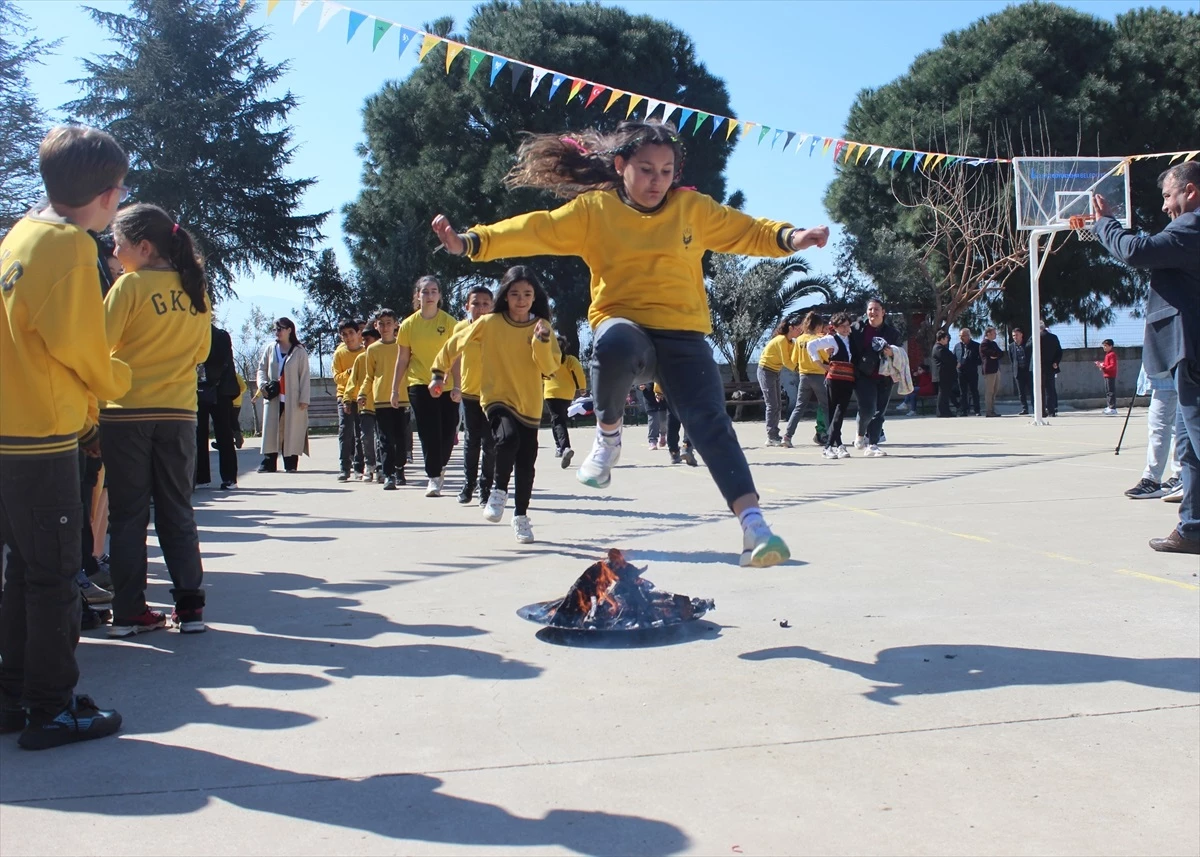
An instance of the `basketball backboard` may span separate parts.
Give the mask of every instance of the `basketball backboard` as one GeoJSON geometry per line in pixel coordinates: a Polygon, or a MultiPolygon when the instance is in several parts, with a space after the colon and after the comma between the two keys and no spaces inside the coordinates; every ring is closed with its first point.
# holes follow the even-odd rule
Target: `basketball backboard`
{"type": "Polygon", "coordinates": [[[1070,229],[1069,218],[1078,215],[1094,215],[1094,194],[1103,196],[1114,217],[1129,229],[1131,225],[1129,171],[1125,160],[1120,158],[1037,158],[1019,157],[1013,159],[1016,196],[1017,226],[1020,230],[1040,230],[1053,231],[1070,229]]]}

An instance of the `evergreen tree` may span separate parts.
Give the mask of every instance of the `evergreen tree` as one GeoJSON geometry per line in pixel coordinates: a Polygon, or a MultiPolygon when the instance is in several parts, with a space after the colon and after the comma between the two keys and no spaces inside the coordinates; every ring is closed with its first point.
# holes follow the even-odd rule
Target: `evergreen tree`
{"type": "Polygon", "coordinates": [[[112,132],[131,155],[131,171],[128,180],[136,200],[161,205],[193,232],[207,261],[210,288],[215,299],[233,294],[233,277],[257,266],[274,276],[296,276],[304,270],[328,213],[297,214],[303,193],[316,179],[287,179],[284,174],[294,155],[293,132],[286,119],[297,101],[289,91],[277,98],[267,95],[287,70],[286,64],[266,64],[257,53],[266,33],[247,22],[254,5],[239,6],[237,0],[132,0],[129,15],[88,8],[90,15],[110,32],[117,50],[84,62],[88,77],[74,81],[86,94],[65,109],[112,132]]]}
{"type": "Polygon", "coordinates": [[[36,202],[41,190],[41,180],[38,168],[38,147],[50,123],[32,93],[26,70],[30,64],[41,62],[42,57],[58,45],[57,41],[48,43],[40,39],[29,38],[28,17],[10,0],[0,0],[0,104],[4,105],[0,113],[0,237],[36,202]]]}

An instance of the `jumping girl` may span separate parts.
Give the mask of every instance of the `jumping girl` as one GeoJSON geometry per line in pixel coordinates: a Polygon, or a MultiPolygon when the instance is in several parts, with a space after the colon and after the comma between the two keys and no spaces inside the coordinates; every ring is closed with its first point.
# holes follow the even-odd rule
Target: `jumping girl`
{"type": "MultiPolygon", "coordinates": [[[[782,319],[774,330],[772,337],[762,351],[759,362],[757,376],[764,397],[767,446],[776,447],[784,445],[780,437],[779,427],[780,411],[780,372],[786,367],[795,373],[797,366],[793,342],[802,332],[800,315],[791,314],[782,319]]],[[[789,442],[786,446],[791,446],[789,433],[789,442]]]]}
{"type": "Polygon", "coordinates": [[[794,229],[790,224],[751,218],[702,194],[678,187],[683,163],[683,147],[673,127],[666,123],[624,122],[612,134],[591,130],[573,136],[533,135],[521,146],[507,185],[547,189],[571,201],[556,210],[533,212],[459,234],[443,215],[436,216],[431,227],[451,254],[465,254],[475,261],[535,255],[579,255],[591,269],[589,321],[595,334],[592,385],[598,425],[593,449],[576,472],[580,481],[595,488],[606,488],[619,457],[626,395],[635,382],[659,380],[743,530],[742,565],[761,567],[782,563],[790,554],[784,542],[765,524],[746,459],[725,409],[722,379],[705,335],[712,331],[701,262],[705,251],[781,257],[809,247],[823,247],[828,240],[828,228],[794,229]]]}
{"type": "Polygon", "coordinates": [[[125,271],[105,297],[107,337],[114,357],[131,366],[133,382],[127,395],[105,404],[100,414],[101,445],[107,467],[110,514],[110,566],[114,589],[111,637],[123,637],[164,627],[167,617],[147,606],[147,530],[153,501],[155,529],[172,585],[175,609],[171,618],[183,633],[203,633],[203,574],[198,536],[191,502],[197,452],[197,365],[206,360],[211,345],[211,314],[207,304],[205,274],[190,234],[156,205],[136,204],[119,212],[113,224],[117,255],[125,271]]]}
{"type": "MultiPolygon", "coordinates": [[[[481,378],[480,403],[488,419],[495,445],[494,482],[482,515],[487,521],[500,522],[507,500],[510,477],[515,473],[515,500],[513,528],[518,543],[533,543],[534,536],[527,512],[534,480],[538,430],[543,410],[542,376],[552,375],[560,365],[562,355],[551,328],[549,298],[533,272],[523,265],[510,268],[502,278],[492,311],[456,333],[434,359],[428,394],[436,400],[442,395],[448,373],[461,351],[478,342],[481,364],[487,367],[481,378]]],[[[461,399],[461,389],[456,384],[447,398],[455,403],[461,399]]]]}
{"type": "Polygon", "coordinates": [[[426,497],[440,496],[444,481],[444,471],[452,452],[458,421],[457,401],[432,399],[427,386],[430,382],[430,366],[444,344],[451,336],[457,321],[441,308],[440,284],[434,276],[424,276],[418,280],[414,288],[414,304],[418,309],[400,324],[396,338],[398,346],[391,395],[392,407],[398,409],[401,403],[400,386],[406,385],[423,453],[425,471],[428,478],[426,497]]]}

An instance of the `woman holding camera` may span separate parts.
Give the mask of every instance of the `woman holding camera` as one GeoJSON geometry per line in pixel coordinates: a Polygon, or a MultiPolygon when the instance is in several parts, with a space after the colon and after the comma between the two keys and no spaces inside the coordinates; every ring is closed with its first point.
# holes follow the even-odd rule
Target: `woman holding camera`
{"type": "Polygon", "coordinates": [[[308,454],[308,409],[311,393],[308,354],[297,338],[294,323],[286,317],[278,319],[275,325],[275,341],[265,348],[257,370],[258,390],[263,399],[263,459],[258,469],[259,473],[277,472],[278,456],[282,453],[286,472],[297,472],[299,454],[308,454]]]}

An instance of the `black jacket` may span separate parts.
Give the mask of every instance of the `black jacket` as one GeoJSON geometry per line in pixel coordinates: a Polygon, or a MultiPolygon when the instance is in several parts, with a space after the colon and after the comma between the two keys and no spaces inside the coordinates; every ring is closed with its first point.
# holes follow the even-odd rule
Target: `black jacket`
{"type": "Polygon", "coordinates": [[[1000,368],[1000,360],[1003,356],[1003,352],[996,341],[985,339],[979,342],[979,349],[983,374],[990,375],[999,372],[1000,368]]]}
{"type": "Polygon", "coordinates": [[[953,348],[953,353],[957,362],[958,373],[969,377],[977,374],[981,364],[979,343],[973,340],[964,343],[960,341],[953,348]]]}
{"type": "Polygon", "coordinates": [[[208,392],[224,397],[236,397],[239,389],[236,377],[231,338],[228,332],[212,324],[210,353],[204,364],[206,381],[201,389],[201,393],[208,392]]]}
{"type": "Polygon", "coordinates": [[[934,374],[940,385],[955,385],[957,377],[957,359],[948,346],[940,343],[934,346],[932,355],[934,374]]]}
{"type": "Polygon", "coordinates": [[[870,328],[865,318],[862,318],[852,324],[849,339],[851,354],[851,361],[855,369],[856,378],[870,378],[877,375],[881,361],[881,354],[873,349],[865,340],[869,329],[871,337],[882,337],[891,345],[900,345],[900,336],[897,330],[886,321],[878,328],[870,328]]]}
{"type": "Polygon", "coordinates": [[[1043,371],[1050,370],[1061,363],[1063,351],[1059,337],[1047,330],[1041,332],[1041,360],[1043,371]]]}

